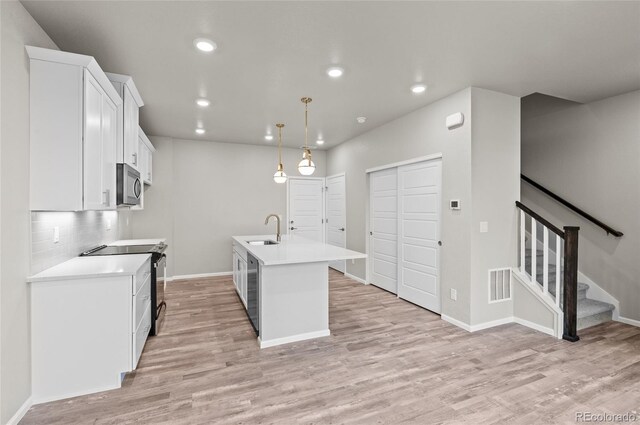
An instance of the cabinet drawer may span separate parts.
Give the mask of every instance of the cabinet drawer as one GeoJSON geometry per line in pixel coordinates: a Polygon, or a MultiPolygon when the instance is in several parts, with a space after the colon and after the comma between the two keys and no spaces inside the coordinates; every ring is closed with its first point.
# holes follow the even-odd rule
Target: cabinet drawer
{"type": "Polygon", "coordinates": [[[147,277],[149,277],[151,273],[151,261],[149,258],[139,269],[136,274],[134,285],[133,294],[137,294],[144,284],[146,283],[147,277]]]}
{"type": "Polygon", "coordinates": [[[135,330],[140,323],[143,314],[147,306],[150,302],[151,277],[148,276],[143,286],[133,298],[133,315],[134,319],[133,324],[135,330]]]}
{"type": "Polygon", "coordinates": [[[132,369],[136,368],[142,352],[150,330],[151,324],[151,304],[152,303],[148,302],[145,309],[141,320],[136,330],[133,335],[133,362],[132,369]]]}

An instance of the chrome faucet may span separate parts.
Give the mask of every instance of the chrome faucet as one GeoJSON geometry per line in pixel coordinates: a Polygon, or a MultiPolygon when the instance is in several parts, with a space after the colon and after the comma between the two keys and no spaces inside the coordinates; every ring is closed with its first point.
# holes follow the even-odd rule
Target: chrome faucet
{"type": "Polygon", "coordinates": [[[280,227],[280,219],[279,215],[275,214],[271,214],[267,216],[265,220],[265,225],[267,225],[271,217],[275,217],[277,222],[277,242],[280,242],[281,240],[280,227]]]}

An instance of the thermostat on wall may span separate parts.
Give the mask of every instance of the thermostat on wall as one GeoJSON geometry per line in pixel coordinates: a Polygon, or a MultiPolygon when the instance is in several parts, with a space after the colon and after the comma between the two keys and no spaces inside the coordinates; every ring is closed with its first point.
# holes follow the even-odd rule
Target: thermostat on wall
{"type": "Polygon", "coordinates": [[[460,201],[458,200],[450,200],[450,209],[453,210],[459,210],[461,209],[460,205],[460,201]]]}

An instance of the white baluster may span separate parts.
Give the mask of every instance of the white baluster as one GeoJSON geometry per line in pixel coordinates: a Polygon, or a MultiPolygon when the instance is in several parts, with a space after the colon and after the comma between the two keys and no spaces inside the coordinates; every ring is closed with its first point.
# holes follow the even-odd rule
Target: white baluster
{"type": "Polygon", "coordinates": [[[549,246],[548,245],[548,230],[546,226],[543,226],[543,285],[543,293],[546,294],[548,293],[548,272],[549,274],[548,266],[549,262],[548,255],[549,246]]]}
{"type": "Polygon", "coordinates": [[[534,282],[537,282],[536,264],[537,254],[537,224],[535,219],[531,216],[531,277],[534,282]]]}
{"type": "Polygon", "coordinates": [[[560,278],[561,260],[561,246],[562,240],[560,236],[556,234],[556,270],[555,277],[556,293],[556,297],[555,302],[558,307],[560,306],[560,300],[561,282],[560,278]]]}
{"type": "Polygon", "coordinates": [[[524,211],[520,210],[520,269],[521,273],[525,274],[525,256],[526,246],[525,231],[526,219],[524,211]]]}

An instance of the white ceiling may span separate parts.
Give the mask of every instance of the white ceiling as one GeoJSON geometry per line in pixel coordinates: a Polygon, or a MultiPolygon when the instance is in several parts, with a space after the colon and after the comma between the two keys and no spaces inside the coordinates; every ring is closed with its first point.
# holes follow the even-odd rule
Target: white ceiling
{"type": "Polygon", "coordinates": [[[640,3],[584,2],[223,2],[144,1],[23,1],[24,6],[62,50],[95,56],[105,71],[132,75],[146,104],[141,111],[141,125],[148,134],[226,142],[264,144],[265,131],[275,132],[275,122],[285,122],[285,146],[301,147],[304,135],[302,96],[310,96],[310,143],[321,133],[328,148],[471,85],[519,96],[540,92],[582,103],[640,88],[640,3]],[[207,37],[219,44],[216,52],[204,55],[192,47],[195,37],[207,37]],[[324,71],[334,63],[347,69],[340,80],[331,80],[324,71]],[[423,95],[413,95],[408,88],[418,80],[430,86],[423,95]],[[203,95],[213,102],[208,109],[198,109],[194,100],[203,95]],[[193,132],[199,121],[208,132],[201,137],[193,132]],[[369,118],[365,124],[355,123],[357,115],[369,118]]]}

